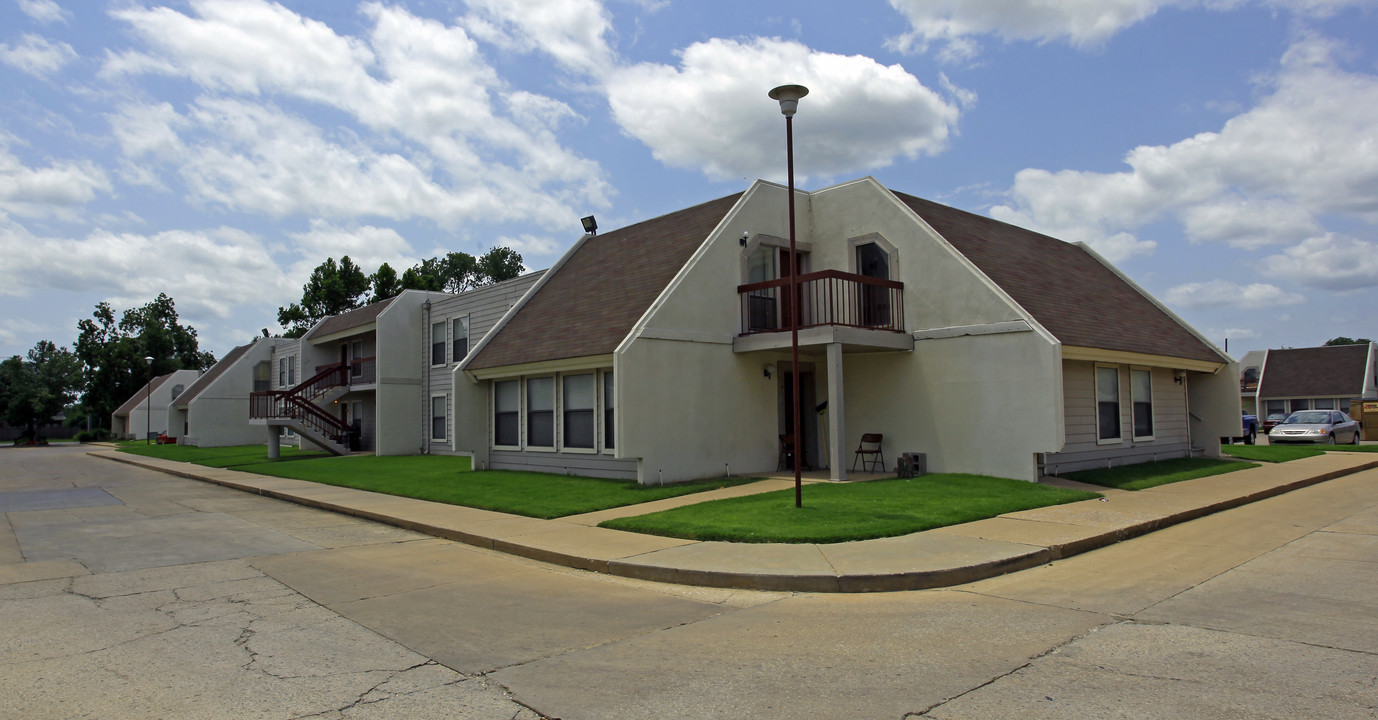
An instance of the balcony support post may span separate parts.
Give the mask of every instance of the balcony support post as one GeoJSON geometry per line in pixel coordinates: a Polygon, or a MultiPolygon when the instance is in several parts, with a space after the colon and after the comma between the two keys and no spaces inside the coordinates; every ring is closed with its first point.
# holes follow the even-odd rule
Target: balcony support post
{"type": "Polygon", "coordinates": [[[828,404],[827,412],[828,440],[828,450],[831,479],[835,481],[845,481],[847,468],[846,461],[846,446],[843,354],[842,344],[834,342],[827,345],[828,404]]]}
{"type": "Polygon", "coordinates": [[[265,428],[268,434],[268,458],[272,460],[280,459],[280,427],[272,425],[266,425],[265,428]]]}

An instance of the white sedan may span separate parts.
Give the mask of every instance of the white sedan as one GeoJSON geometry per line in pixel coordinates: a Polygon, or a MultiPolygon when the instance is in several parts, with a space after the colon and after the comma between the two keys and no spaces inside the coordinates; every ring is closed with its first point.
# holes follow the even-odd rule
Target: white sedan
{"type": "Polygon", "coordinates": [[[1272,428],[1267,435],[1271,444],[1286,443],[1314,443],[1333,444],[1340,443],[1358,445],[1360,441],[1360,429],[1358,423],[1345,413],[1333,410],[1304,410],[1291,413],[1286,420],[1272,428]]]}

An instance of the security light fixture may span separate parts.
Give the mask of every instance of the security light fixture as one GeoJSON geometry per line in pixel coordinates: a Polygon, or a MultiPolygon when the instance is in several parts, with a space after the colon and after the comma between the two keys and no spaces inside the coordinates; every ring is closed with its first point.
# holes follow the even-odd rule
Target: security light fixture
{"type": "Polygon", "coordinates": [[[589,234],[596,234],[596,232],[598,227],[596,221],[595,216],[591,215],[581,219],[581,221],[584,231],[589,234]]]}

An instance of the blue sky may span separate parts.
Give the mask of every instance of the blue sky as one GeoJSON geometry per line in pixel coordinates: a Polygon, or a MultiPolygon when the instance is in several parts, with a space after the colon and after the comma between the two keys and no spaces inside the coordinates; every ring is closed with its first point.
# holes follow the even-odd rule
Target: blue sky
{"type": "Polygon", "coordinates": [[[638,0],[475,0],[468,2],[79,2],[0,0],[0,356],[23,353],[41,338],[69,345],[98,300],[124,309],[166,292],[217,356],[275,323],[277,307],[297,299],[309,271],[327,257],[348,254],[369,272],[386,260],[399,270],[442,252],[512,245],[533,269],[548,267],[580,235],[579,218],[592,212],[606,230],[738,191],[757,178],[783,180],[783,122],[767,90],[790,81],[810,87],[795,122],[798,183],[807,190],[870,174],[890,187],[1090,245],[1236,357],[1253,348],[1316,345],[1335,335],[1378,337],[1378,51],[1378,0],[900,0],[842,3],[638,0]]]}

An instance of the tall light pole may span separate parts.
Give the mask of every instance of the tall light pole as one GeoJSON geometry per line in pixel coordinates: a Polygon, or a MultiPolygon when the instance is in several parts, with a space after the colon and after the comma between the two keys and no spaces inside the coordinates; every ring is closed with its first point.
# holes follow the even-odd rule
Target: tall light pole
{"type": "Polygon", "coordinates": [[[152,444],[149,436],[151,435],[151,388],[153,376],[151,368],[154,358],[147,355],[144,359],[148,368],[148,383],[146,387],[146,445],[152,444]]]}
{"type": "Polygon", "coordinates": [[[802,507],[801,455],[804,445],[800,400],[801,387],[799,363],[798,326],[800,313],[798,287],[798,275],[799,267],[796,246],[794,195],[794,172],[792,142],[792,120],[797,110],[798,100],[807,95],[809,90],[802,85],[790,84],[776,87],[769,92],[769,97],[778,101],[786,122],[787,166],[788,181],[789,263],[790,281],[788,285],[791,329],[793,446],[793,455],[796,507],[802,507]]]}

